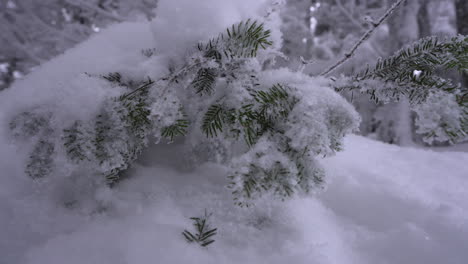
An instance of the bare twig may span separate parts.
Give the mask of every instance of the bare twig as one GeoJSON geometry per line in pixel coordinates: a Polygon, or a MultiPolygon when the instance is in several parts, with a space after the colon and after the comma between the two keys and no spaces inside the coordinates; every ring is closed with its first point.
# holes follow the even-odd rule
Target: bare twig
{"type": "Polygon", "coordinates": [[[371,23],[371,27],[360,39],[351,49],[351,50],[345,53],[343,58],[337,62],[329,68],[320,74],[321,76],[325,76],[332,72],[333,71],[345,62],[354,55],[355,51],[365,42],[382,23],[394,12],[394,10],[398,8],[405,0],[399,0],[394,4],[392,5],[380,19],[376,22],[371,23]]]}

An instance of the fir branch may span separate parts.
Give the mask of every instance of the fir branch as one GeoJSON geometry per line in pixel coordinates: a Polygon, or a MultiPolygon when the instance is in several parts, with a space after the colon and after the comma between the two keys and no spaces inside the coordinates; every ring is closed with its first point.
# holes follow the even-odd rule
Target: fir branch
{"type": "Polygon", "coordinates": [[[49,117],[45,115],[39,114],[32,112],[22,112],[13,118],[9,125],[10,130],[12,130],[15,137],[22,138],[28,138],[39,135],[45,130],[49,128],[49,117]]]}
{"type": "Polygon", "coordinates": [[[53,143],[44,138],[42,138],[37,142],[32,151],[30,155],[27,163],[26,172],[31,178],[35,179],[42,178],[48,175],[50,175],[53,170],[54,162],[53,156],[55,148],[53,143]]]}
{"type": "MultiPolygon", "coordinates": [[[[121,96],[117,99],[120,104],[126,109],[126,114],[121,117],[131,131],[133,135],[141,137],[145,137],[144,132],[147,128],[151,127],[151,123],[150,118],[151,111],[149,110],[148,93],[148,89],[140,90],[138,94],[134,94],[131,96],[121,96]]],[[[152,82],[150,79],[146,84],[150,85],[152,82]]]]}
{"type": "Polygon", "coordinates": [[[202,126],[202,130],[208,138],[209,137],[216,137],[218,134],[218,132],[222,132],[223,129],[224,117],[225,110],[223,106],[219,104],[215,104],[210,106],[204,116],[202,126]]]}
{"type": "Polygon", "coordinates": [[[77,163],[86,160],[90,160],[93,158],[87,155],[91,152],[87,143],[89,142],[88,133],[83,127],[83,123],[80,121],[75,121],[72,126],[68,128],[63,130],[63,135],[62,139],[68,158],[72,161],[77,163]]]}
{"type": "Polygon", "coordinates": [[[271,31],[264,28],[264,24],[248,19],[232,26],[226,30],[226,33],[222,34],[216,38],[209,41],[205,44],[198,44],[198,50],[205,52],[205,57],[212,58],[219,60],[223,57],[230,59],[235,58],[248,58],[255,57],[260,48],[265,49],[273,44],[270,39],[271,35],[271,31]]]}
{"type": "Polygon", "coordinates": [[[155,55],[157,52],[155,48],[150,48],[146,49],[142,49],[141,51],[141,54],[144,55],[144,56],[149,58],[155,55]]]}
{"type": "Polygon", "coordinates": [[[106,144],[110,141],[114,140],[112,133],[112,124],[108,123],[112,120],[110,117],[108,111],[107,113],[104,108],[100,113],[96,116],[94,124],[94,138],[92,139],[93,149],[94,155],[99,165],[103,165],[105,162],[111,158],[111,156],[106,148],[106,144]]]}
{"type": "Polygon", "coordinates": [[[279,119],[285,119],[298,101],[298,99],[290,95],[288,91],[289,88],[281,84],[276,84],[265,91],[260,90],[258,91],[250,90],[253,101],[245,104],[236,109],[227,109],[221,104],[217,103],[209,107],[203,119],[202,130],[207,137],[215,137],[221,132],[225,126],[230,126],[232,131],[238,131],[238,133],[242,132],[244,139],[248,146],[253,146],[262,135],[269,131],[275,131],[275,126],[279,119]],[[241,132],[233,128],[237,121],[241,127],[241,132]]]}
{"type": "Polygon", "coordinates": [[[380,59],[372,69],[368,67],[366,71],[358,75],[357,80],[376,78],[380,78],[387,81],[401,82],[410,80],[414,82],[418,82],[424,84],[426,77],[433,76],[438,69],[442,67],[446,70],[454,68],[460,71],[468,69],[468,37],[456,37],[442,41],[436,37],[423,38],[412,45],[395,52],[395,55],[385,59],[380,59]],[[421,71],[421,76],[415,76],[414,71],[417,70],[421,71]]]}
{"type": "Polygon", "coordinates": [[[275,84],[270,88],[266,91],[255,91],[251,93],[254,99],[259,105],[254,114],[255,120],[259,126],[259,129],[257,131],[257,138],[261,137],[266,131],[273,130],[278,120],[287,118],[290,112],[298,101],[296,97],[290,95],[289,91],[287,91],[292,89],[288,87],[281,84],[275,84]]]}
{"type": "MultiPolygon", "coordinates": [[[[416,104],[423,102],[431,90],[439,90],[457,94],[460,90],[460,86],[455,84],[450,80],[444,79],[436,75],[441,68],[445,71],[454,68],[460,71],[468,70],[468,37],[457,37],[441,41],[435,37],[431,37],[420,40],[412,45],[402,49],[389,58],[378,60],[375,66],[369,67],[364,71],[356,76],[352,80],[352,84],[347,84],[341,87],[336,87],[338,91],[345,90],[358,90],[365,86],[364,91],[371,95],[371,99],[378,101],[397,100],[402,96],[407,96],[411,103],[416,104]],[[381,85],[371,84],[374,79],[384,83],[381,85]],[[420,74],[415,74],[416,69],[420,74]]],[[[459,100],[463,100],[463,95],[459,100]]]]}
{"type": "MultiPolygon", "coordinates": [[[[243,57],[247,58],[256,56],[259,48],[266,49],[267,47],[272,45],[272,41],[268,39],[271,37],[271,31],[264,28],[264,24],[249,19],[245,22],[241,22],[226,30],[226,34],[221,34],[218,38],[210,40],[207,44],[198,44],[198,50],[205,52],[205,57],[215,59],[219,61],[223,55],[230,59],[243,57]]],[[[161,78],[155,81],[151,80],[127,94],[123,95],[123,97],[129,97],[141,90],[149,89],[153,84],[161,82],[171,83],[172,82],[177,82],[177,79],[194,69],[200,69],[202,62],[197,59],[194,63],[188,64],[182,67],[177,71],[161,78]]],[[[164,92],[168,90],[170,85],[165,85],[164,92]]],[[[211,79],[212,72],[204,78],[209,76],[211,77],[205,80],[211,79]]]]}
{"type": "Polygon", "coordinates": [[[214,89],[214,85],[217,77],[216,70],[212,68],[202,68],[198,71],[197,75],[191,84],[195,89],[197,94],[203,95],[205,94],[210,95],[213,91],[214,89]]]}
{"type": "Polygon", "coordinates": [[[244,137],[244,140],[249,147],[253,146],[257,142],[258,138],[262,135],[263,130],[266,130],[264,125],[260,130],[258,122],[260,116],[259,116],[257,112],[254,108],[254,104],[247,104],[242,106],[238,111],[238,116],[235,117],[238,121],[242,128],[242,132],[244,137]]]}
{"type": "Polygon", "coordinates": [[[91,159],[98,161],[100,171],[107,180],[108,184],[112,185],[118,181],[124,171],[128,169],[141,153],[147,145],[148,137],[153,125],[150,116],[151,112],[149,108],[150,101],[148,88],[155,82],[150,79],[142,84],[139,89],[133,91],[114,98],[111,98],[105,102],[103,107],[95,119],[92,143],[92,152],[95,156],[91,159]]]}
{"type": "MultiPolygon", "coordinates": [[[[224,54],[228,57],[255,57],[259,48],[265,49],[273,44],[269,39],[271,35],[270,30],[265,30],[263,25],[249,19],[245,22],[241,22],[236,25],[233,25],[230,30],[227,28],[227,44],[224,48],[224,54]]],[[[222,37],[226,37],[225,35],[222,37]]]]}
{"type": "MultiPolygon", "coordinates": [[[[449,39],[441,40],[435,37],[425,38],[396,52],[393,56],[385,59],[379,59],[375,66],[368,68],[345,83],[334,88],[338,91],[358,91],[369,94],[371,99],[377,103],[381,102],[398,101],[405,96],[415,109],[420,109],[417,112],[420,119],[427,120],[426,116],[419,116],[426,111],[432,112],[428,106],[438,107],[435,98],[429,98],[437,93],[440,98],[444,94],[452,96],[454,105],[452,105],[453,111],[459,117],[450,117],[450,125],[444,120],[439,120],[437,125],[430,128],[426,126],[417,130],[418,133],[423,133],[423,139],[430,145],[434,140],[453,143],[465,139],[468,132],[466,124],[467,117],[466,113],[468,106],[465,102],[468,94],[467,90],[454,83],[449,79],[445,79],[438,76],[439,72],[455,69],[461,72],[468,70],[468,37],[460,36],[449,39]],[[455,111],[455,108],[460,108],[460,111],[455,111]],[[423,108],[419,105],[428,105],[423,108]],[[459,120],[456,122],[452,119],[459,120]]],[[[420,121],[416,120],[421,125],[420,121]]]]}
{"type": "Polygon", "coordinates": [[[275,84],[267,91],[256,91],[252,93],[253,96],[256,101],[261,104],[260,113],[262,116],[266,116],[267,113],[270,116],[274,116],[278,115],[284,118],[286,118],[298,100],[295,98],[291,98],[289,94],[284,85],[280,84],[275,84]]]}
{"type": "MultiPolygon", "coordinates": [[[[236,172],[241,180],[235,183],[242,186],[238,190],[239,196],[253,198],[257,193],[271,191],[283,197],[287,197],[297,190],[308,190],[312,183],[320,183],[320,174],[312,166],[312,161],[304,156],[308,149],[290,150],[286,143],[292,133],[304,137],[303,132],[294,130],[295,125],[315,125],[316,119],[306,119],[302,114],[292,111],[299,100],[297,91],[284,84],[276,84],[270,87],[261,87],[260,80],[255,77],[260,69],[249,63],[260,49],[265,49],[273,43],[269,40],[270,31],[264,29],[263,25],[249,20],[235,25],[219,37],[199,46],[202,56],[198,52],[188,60],[189,62],[157,80],[148,79],[140,83],[124,82],[125,78],[119,73],[112,73],[104,77],[107,81],[129,88],[121,96],[110,98],[104,101],[98,113],[86,123],[82,124],[78,121],[63,131],[63,141],[69,159],[75,162],[88,161],[95,173],[106,177],[110,185],[116,183],[132,165],[147,145],[153,131],[160,131],[162,136],[172,141],[177,136],[182,136],[188,133],[189,120],[183,116],[167,127],[163,127],[166,115],[174,116],[171,111],[177,111],[175,106],[180,102],[196,104],[190,107],[194,123],[201,123],[201,131],[209,138],[222,134],[228,140],[230,136],[225,129],[236,135],[235,139],[243,138],[247,145],[249,155],[271,143],[271,147],[265,155],[272,155],[266,158],[279,158],[266,168],[260,159],[250,164],[242,164],[242,172],[236,172]],[[175,93],[174,89],[183,89],[189,83],[199,94],[206,95],[214,94],[214,89],[218,78],[225,78],[228,92],[220,95],[216,93],[217,98],[209,98],[195,102],[191,101],[187,94],[175,93]],[[237,96],[230,98],[234,94],[229,88],[241,89],[242,101],[237,96]],[[206,101],[215,101],[213,105],[206,105],[206,101]],[[247,175],[244,168],[251,168],[247,175]],[[257,144],[261,138],[263,144],[257,144]]],[[[323,128],[326,135],[312,135],[320,139],[301,138],[297,143],[320,144],[313,154],[335,148],[336,137],[340,139],[342,126],[351,129],[352,125],[331,125],[327,123],[323,128]],[[339,132],[330,131],[338,128],[339,132]]],[[[213,237],[216,233],[216,229],[208,228],[206,217],[192,218],[197,233],[184,230],[183,235],[187,241],[198,243],[202,246],[207,246],[214,242],[213,237]]],[[[50,157],[53,162],[54,146],[51,142],[52,151],[43,144],[42,157],[50,157]]],[[[352,114],[339,112],[351,119],[352,114]]],[[[47,164],[46,160],[37,160],[42,164],[47,164]]],[[[306,102],[300,107],[308,107],[306,102]]]]}
{"type": "Polygon", "coordinates": [[[108,81],[113,83],[122,84],[122,77],[120,73],[118,72],[112,72],[114,73],[110,73],[107,75],[103,75],[102,78],[106,79],[108,81]]]}
{"type": "Polygon", "coordinates": [[[185,136],[187,133],[187,129],[189,125],[189,121],[186,119],[177,119],[175,123],[162,129],[161,136],[166,138],[171,142],[173,142],[175,137],[180,136],[185,136]]]}
{"type": "Polygon", "coordinates": [[[150,79],[145,83],[139,87],[132,91],[128,93],[121,96],[122,100],[133,95],[143,90],[148,90],[152,85],[157,84],[164,82],[165,85],[162,87],[158,85],[157,87],[163,89],[162,94],[166,93],[170,87],[170,85],[167,85],[173,82],[177,82],[177,79],[182,76],[189,72],[195,68],[199,68],[201,64],[200,60],[195,62],[196,63],[186,65],[182,67],[177,71],[173,73],[166,76],[162,77],[155,81],[150,79]]]}
{"type": "MultiPolygon", "coordinates": [[[[317,186],[323,183],[321,174],[313,172],[307,170],[305,165],[306,161],[298,156],[290,156],[293,166],[297,166],[292,172],[289,167],[276,160],[270,168],[263,168],[257,165],[255,160],[247,165],[248,169],[246,172],[235,171],[232,175],[228,177],[230,181],[227,188],[231,189],[235,204],[242,207],[249,207],[250,201],[266,192],[271,192],[282,199],[289,197],[299,188],[307,192],[310,190],[310,177],[317,186]],[[236,183],[240,180],[240,184],[236,183]],[[295,180],[298,184],[294,184],[295,180]]],[[[259,158],[265,155],[264,153],[256,153],[256,156],[259,158]]],[[[288,153],[286,150],[284,153],[288,153]]]]}
{"type": "Polygon", "coordinates": [[[144,82],[141,86],[134,90],[121,96],[120,95],[120,100],[124,100],[136,94],[137,93],[147,90],[155,83],[155,81],[148,78],[148,81],[144,82]]]}
{"type": "Polygon", "coordinates": [[[380,17],[380,19],[376,22],[371,24],[371,28],[366,32],[364,34],[359,40],[349,51],[345,53],[343,58],[334,64],[326,70],[319,75],[322,76],[326,76],[332,72],[337,68],[347,61],[347,60],[353,56],[356,51],[365,41],[369,39],[369,38],[380,25],[406,0],[399,0],[389,8],[385,14],[380,17]]]}
{"type": "Polygon", "coordinates": [[[212,239],[217,233],[217,228],[210,229],[208,222],[208,220],[211,215],[205,211],[205,215],[201,217],[191,217],[190,219],[194,222],[193,225],[196,231],[193,233],[185,229],[182,233],[187,242],[192,243],[197,243],[202,247],[206,247],[216,241],[212,239]]]}
{"type": "Polygon", "coordinates": [[[55,144],[49,139],[53,131],[50,122],[50,115],[48,114],[29,112],[22,112],[11,121],[9,125],[15,137],[19,139],[34,139],[34,145],[28,158],[25,173],[34,179],[43,178],[53,172],[54,162],[53,156],[55,152],[55,144]]]}

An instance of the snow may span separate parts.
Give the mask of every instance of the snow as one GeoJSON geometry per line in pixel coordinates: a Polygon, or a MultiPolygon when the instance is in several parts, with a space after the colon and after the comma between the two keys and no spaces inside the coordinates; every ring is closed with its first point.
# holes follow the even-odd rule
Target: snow
{"type": "MultiPolygon", "coordinates": [[[[418,126],[417,132],[424,135],[423,140],[430,144],[434,141],[447,142],[451,142],[453,141],[448,132],[461,133],[459,132],[464,130],[462,129],[463,125],[460,116],[462,116],[463,110],[456,101],[455,95],[444,92],[433,92],[428,95],[428,97],[424,103],[414,107],[414,111],[418,114],[416,121],[417,128],[418,126]]],[[[458,141],[463,142],[468,136],[462,135],[458,141]]]]}
{"type": "Polygon", "coordinates": [[[94,209],[88,204],[79,204],[71,209],[62,207],[54,195],[40,190],[33,182],[24,182],[20,178],[4,175],[10,181],[2,185],[0,223],[3,229],[0,247],[1,263],[124,263],[133,264],[153,262],[161,263],[346,263],[463,263],[468,257],[468,195],[467,186],[468,154],[455,152],[437,152],[392,146],[356,136],[348,136],[345,141],[344,151],[326,160],[325,167],[329,181],[326,190],[315,195],[299,197],[283,202],[266,198],[250,208],[240,208],[233,205],[232,198],[224,186],[223,167],[208,163],[191,172],[184,172],[177,168],[163,165],[141,166],[135,169],[134,177],[113,189],[101,189],[94,197],[105,210],[94,209]],[[213,213],[211,224],[219,230],[215,238],[216,242],[207,248],[202,248],[184,241],[181,232],[191,226],[188,217],[201,215],[205,209],[213,213]],[[19,192],[21,183],[29,187],[30,192],[19,192]]]}
{"type": "Polygon", "coordinates": [[[13,1],[7,1],[6,7],[10,9],[16,9],[17,6],[16,5],[13,1]]]}
{"type": "MultiPolygon", "coordinates": [[[[25,106],[31,108],[43,105],[47,102],[51,102],[56,105],[48,110],[64,114],[56,122],[66,122],[71,116],[83,118],[96,111],[95,107],[111,92],[108,85],[99,78],[91,78],[85,73],[91,73],[95,75],[105,74],[122,71],[128,75],[142,78],[147,76],[138,76],[138,74],[157,74],[158,68],[153,66],[152,72],[138,67],[146,57],[142,56],[134,56],[144,49],[154,46],[154,41],[148,23],[129,23],[121,23],[118,27],[108,28],[105,34],[98,34],[90,41],[85,42],[75,48],[70,49],[67,53],[43,64],[30,74],[15,83],[14,88],[5,90],[0,98],[0,103],[2,107],[2,114],[8,116],[19,111],[26,111],[25,106]],[[69,112],[62,113],[62,109],[68,109],[69,112]],[[95,47],[104,47],[99,50],[95,47]],[[140,41],[135,42],[136,38],[140,41]]],[[[7,127],[2,124],[2,128],[7,127]]]]}
{"type": "Polygon", "coordinates": [[[0,63],[0,72],[3,73],[7,73],[9,69],[9,63],[0,63]]]}
{"type": "Polygon", "coordinates": [[[167,1],[159,1],[157,11],[156,17],[152,23],[152,27],[158,46],[158,51],[164,54],[172,53],[174,52],[178,54],[183,53],[188,48],[192,48],[194,43],[205,42],[208,38],[217,36],[220,32],[224,32],[226,25],[230,25],[249,18],[257,18],[259,10],[268,0],[261,0],[254,1],[246,0],[230,1],[208,0],[203,0],[197,1],[187,0],[167,1]]]}
{"type": "MultiPolygon", "coordinates": [[[[167,73],[168,56],[156,56],[150,59],[140,53],[142,49],[156,48],[156,52],[164,55],[186,49],[188,45],[210,37],[228,24],[257,13],[269,1],[231,1],[205,0],[201,2],[160,0],[158,18],[151,23],[124,23],[105,29],[91,39],[39,67],[0,95],[0,264],[55,264],[94,263],[98,264],[183,263],[385,263],[464,263],[468,257],[468,153],[450,151],[436,152],[429,150],[392,146],[357,136],[346,136],[342,152],[323,160],[327,188],[307,195],[297,195],[283,202],[264,195],[252,207],[242,208],[234,205],[233,198],[226,186],[226,167],[206,162],[195,168],[186,167],[179,144],[160,144],[149,149],[130,172],[132,176],[111,188],[84,173],[73,175],[65,165],[53,176],[36,181],[25,175],[24,168],[30,149],[30,142],[17,143],[9,128],[10,119],[20,113],[33,109],[38,113],[54,113],[53,126],[64,127],[77,118],[85,120],[95,113],[103,100],[119,93],[119,89],[94,76],[111,72],[119,72],[131,78],[140,79],[150,76],[155,79],[167,73]],[[205,209],[213,214],[209,221],[218,230],[214,243],[207,248],[187,243],[181,233],[191,227],[190,217],[202,215],[205,209]],[[185,29],[190,29],[185,35],[165,28],[176,22],[185,29]],[[222,10],[216,15],[199,9],[204,7],[222,10]],[[191,14],[201,14],[196,20],[191,14]],[[209,25],[208,29],[197,25],[209,25]]],[[[326,88],[324,79],[313,81],[319,84],[317,90],[309,89],[310,78],[284,70],[272,70],[259,77],[272,83],[287,79],[301,90],[308,103],[317,106],[307,113],[317,119],[336,102],[343,102],[342,112],[352,111],[339,96],[326,88]]],[[[330,117],[336,126],[348,127],[345,113],[330,117]]],[[[318,124],[309,133],[316,135],[324,124],[318,124]]],[[[86,166],[81,166],[81,172],[86,172],[86,166]]],[[[295,145],[305,144],[298,139],[295,145]]]]}
{"type": "Polygon", "coordinates": [[[419,78],[422,73],[422,71],[420,70],[415,70],[413,71],[413,75],[415,78],[419,78]]]}

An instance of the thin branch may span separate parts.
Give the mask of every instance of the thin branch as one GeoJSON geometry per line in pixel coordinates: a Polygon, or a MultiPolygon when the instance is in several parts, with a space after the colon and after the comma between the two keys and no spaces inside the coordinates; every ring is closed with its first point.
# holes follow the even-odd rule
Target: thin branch
{"type": "Polygon", "coordinates": [[[398,0],[397,2],[390,7],[387,11],[377,22],[371,23],[371,27],[360,39],[351,49],[351,50],[344,54],[344,57],[329,68],[320,74],[322,76],[326,76],[340,66],[350,58],[354,55],[355,51],[365,42],[382,23],[406,0],[398,0]]]}

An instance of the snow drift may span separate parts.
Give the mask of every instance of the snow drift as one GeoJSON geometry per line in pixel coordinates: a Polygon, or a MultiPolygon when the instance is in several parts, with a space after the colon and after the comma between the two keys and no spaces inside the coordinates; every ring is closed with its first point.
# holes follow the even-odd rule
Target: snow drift
{"type": "Polygon", "coordinates": [[[104,189],[94,195],[109,209],[89,211],[93,207],[84,205],[70,209],[58,205],[49,194],[30,186],[28,190],[18,188],[19,178],[3,175],[2,179],[8,178],[8,185],[2,184],[0,222],[3,231],[0,243],[1,263],[124,263],[135,264],[152,262],[159,263],[312,263],[463,263],[467,260],[468,228],[467,184],[468,154],[453,152],[436,153],[431,151],[401,148],[376,142],[356,136],[351,136],[346,139],[344,151],[326,160],[326,173],[331,180],[326,191],[312,197],[297,197],[285,202],[273,202],[266,198],[250,208],[240,208],[233,205],[231,196],[222,188],[226,182],[218,176],[223,173],[223,168],[213,164],[206,164],[192,172],[186,173],[162,166],[155,167],[141,166],[135,169],[135,177],[112,190],[104,189]],[[220,229],[215,242],[208,249],[184,242],[181,232],[190,227],[189,217],[201,215],[205,209],[213,213],[212,225],[220,229]]]}

